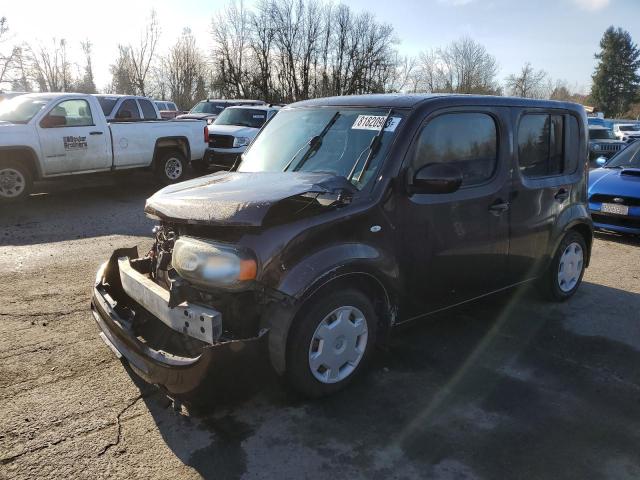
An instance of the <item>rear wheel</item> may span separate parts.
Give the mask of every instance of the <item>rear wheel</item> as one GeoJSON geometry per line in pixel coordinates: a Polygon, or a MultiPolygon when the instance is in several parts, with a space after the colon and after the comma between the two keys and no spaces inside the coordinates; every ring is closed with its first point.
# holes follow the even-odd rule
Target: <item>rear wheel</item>
{"type": "Polygon", "coordinates": [[[377,319],[374,307],[369,299],[362,293],[356,290],[336,291],[323,295],[308,305],[294,321],[288,340],[286,377],[290,385],[296,390],[309,397],[318,397],[330,394],[344,388],[363,370],[372,352],[375,342],[377,319]]]}
{"type": "Polygon", "coordinates": [[[555,301],[564,301],[573,295],[578,288],[582,280],[585,268],[585,264],[587,249],[584,237],[575,231],[570,231],[565,236],[560,244],[546,273],[541,279],[541,288],[546,297],[555,301]]]}
{"type": "Polygon", "coordinates": [[[19,162],[11,160],[0,161],[0,202],[12,202],[24,200],[29,195],[32,185],[32,177],[31,173],[27,167],[19,162]]]}
{"type": "Polygon", "coordinates": [[[156,175],[161,182],[165,184],[177,183],[183,180],[186,174],[187,164],[186,158],[182,152],[178,150],[168,150],[160,153],[156,161],[155,170],[156,175]]]}

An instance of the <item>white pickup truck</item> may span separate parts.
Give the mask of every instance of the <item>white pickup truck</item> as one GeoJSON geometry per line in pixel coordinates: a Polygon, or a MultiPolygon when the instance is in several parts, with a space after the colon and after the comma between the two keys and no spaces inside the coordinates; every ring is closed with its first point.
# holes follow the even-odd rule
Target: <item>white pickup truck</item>
{"type": "Polygon", "coordinates": [[[23,95],[0,103],[0,202],[22,199],[28,195],[33,181],[52,177],[137,168],[151,167],[162,183],[173,183],[183,180],[189,161],[202,159],[208,142],[206,122],[198,120],[152,121],[107,121],[98,100],[93,95],[64,93],[44,93],[23,95]]]}

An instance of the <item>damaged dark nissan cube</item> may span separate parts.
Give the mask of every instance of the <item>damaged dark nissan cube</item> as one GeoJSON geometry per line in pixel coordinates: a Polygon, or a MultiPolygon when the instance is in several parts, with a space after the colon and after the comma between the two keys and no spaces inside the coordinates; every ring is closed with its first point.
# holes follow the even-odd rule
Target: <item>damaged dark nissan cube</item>
{"type": "Polygon", "coordinates": [[[235,172],[220,172],[167,187],[148,198],[145,213],[158,221],[153,248],[143,257],[134,249],[118,249],[98,272],[92,302],[94,316],[106,344],[146,381],[157,384],[175,398],[194,398],[219,374],[230,380],[215,387],[233,390],[238,366],[248,364],[269,365],[295,389],[313,398],[335,392],[353,380],[364,368],[376,345],[385,339],[393,327],[510,288],[536,282],[551,300],[562,301],[576,293],[590,257],[593,230],[586,199],[588,163],[587,124],[583,108],[577,104],[501,97],[453,95],[362,95],[304,101],[285,107],[267,123],[245,153],[235,172]]]}

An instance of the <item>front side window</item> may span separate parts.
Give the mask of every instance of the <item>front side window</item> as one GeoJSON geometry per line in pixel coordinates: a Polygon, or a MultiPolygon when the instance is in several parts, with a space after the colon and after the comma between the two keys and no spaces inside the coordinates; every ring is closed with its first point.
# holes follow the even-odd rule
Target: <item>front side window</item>
{"type": "Polygon", "coordinates": [[[460,169],[463,179],[462,185],[471,185],[483,183],[491,178],[496,168],[498,155],[497,127],[494,120],[490,115],[482,113],[453,113],[440,115],[432,120],[422,129],[419,135],[411,167],[416,171],[425,165],[432,163],[447,163],[455,166],[460,169]]]}
{"type": "Polygon", "coordinates": [[[135,100],[131,99],[127,99],[122,103],[117,112],[115,118],[119,120],[140,120],[140,116],[137,104],[135,100]]]}
{"type": "Polygon", "coordinates": [[[147,120],[157,120],[157,116],[156,111],[152,104],[149,100],[139,99],[138,101],[143,113],[144,119],[147,120]]]}
{"type": "Polygon", "coordinates": [[[373,108],[354,108],[316,107],[281,110],[264,128],[245,153],[238,170],[242,172],[324,172],[347,178],[358,188],[362,188],[372,177],[386,155],[396,133],[401,126],[404,117],[402,113],[393,113],[385,125],[378,147],[374,148],[368,161],[372,140],[378,133],[388,113],[388,110],[373,108]]]}
{"type": "Polygon", "coordinates": [[[155,103],[157,107],[160,111],[168,110],[167,105],[169,105],[163,102],[155,102],[155,103]]]}
{"type": "Polygon", "coordinates": [[[539,114],[527,114],[521,118],[518,129],[518,156],[520,170],[525,177],[536,178],[559,175],[565,171],[564,158],[564,119],[562,115],[539,114]]]}
{"type": "Polygon", "coordinates": [[[265,123],[267,116],[265,111],[263,110],[247,108],[227,108],[219,115],[214,123],[216,125],[234,125],[255,128],[260,128],[265,123]]]}
{"type": "Polygon", "coordinates": [[[167,109],[171,111],[177,111],[177,108],[175,104],[173,103],[167,103],[167,109]]]}
{"type": "Polygon", "coordinates": [[[87,101],[80,99],[62,101],[57,105],[42,119],[41,126],[45,128],[58,127],[64,126],[69,127],[91,126],[94,124],[90,108],[87,101]]]}

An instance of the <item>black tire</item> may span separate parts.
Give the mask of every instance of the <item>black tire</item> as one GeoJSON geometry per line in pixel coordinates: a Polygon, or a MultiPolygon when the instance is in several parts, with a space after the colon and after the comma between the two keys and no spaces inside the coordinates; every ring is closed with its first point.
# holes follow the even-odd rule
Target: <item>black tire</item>
{"type": "Polygon", "coordinates": [[[542,293],[548,300],[555,301],[564,301],[571,297],[577,290],[581,283],[585,269],[587,254],[587,247],[584,237],[579,233],[575,231],[569,231],[562,240],[546,272],[539,280],[539,287],[542,293]],[[579,245],[582,252],[582,257],[579,274],[576,278],[575,284],[571,283],[562,287],[559,278],[561,258],[569,246],[575,244],[579,245]]]}
{"type": "MultiPolygon", "coordinates": [[[[374,348],[376,337],[377,316],[374,308],[368,297],[359,291],[349,289],[338,290],[321,293],[306,306],[294,319],[287,341],[286,370],[285,376],[288,383],[293,389],[308,397],[315,398],[325,396],[338,391],[350,384],[366,367],[374,348]],[[326,317],[340,307],[354,307],[362,313],[366,322],[367,330],[366,345],[362,345],[363,349],[362,355],[352,371],[344,378],[330,383],[326,383],[319,380],[312,371],[309,358],[311,345],[316,330],[326,317]]],[[[361,335],[357,341],[362,340],[361,335]]]]}
{"type": "Polygon", "coordinates": [[[191,162],[191,166],[194,171],[200,174],[203,174],[208,172],[209,168],[209,164],[207,163],[203,160],[195,160],[191,162]]]}
{"type": "Polygon", "coordinates": [[[164,184],[171,184],[180,182],[185,179],[187,167],[187,161],[185,155],[179,150],[172,149],[170,150],[164,150],[159,153],[155,161],[155,174],[159,181],[164,184]]]}
{"type": "Polygon", "coordinates": [[[31,191],[33,184],[33,178],[31,172],[28,167],[21,162],[14,160],[0,160],[0,203],[18,202],[26,199],[31,191]]]}

